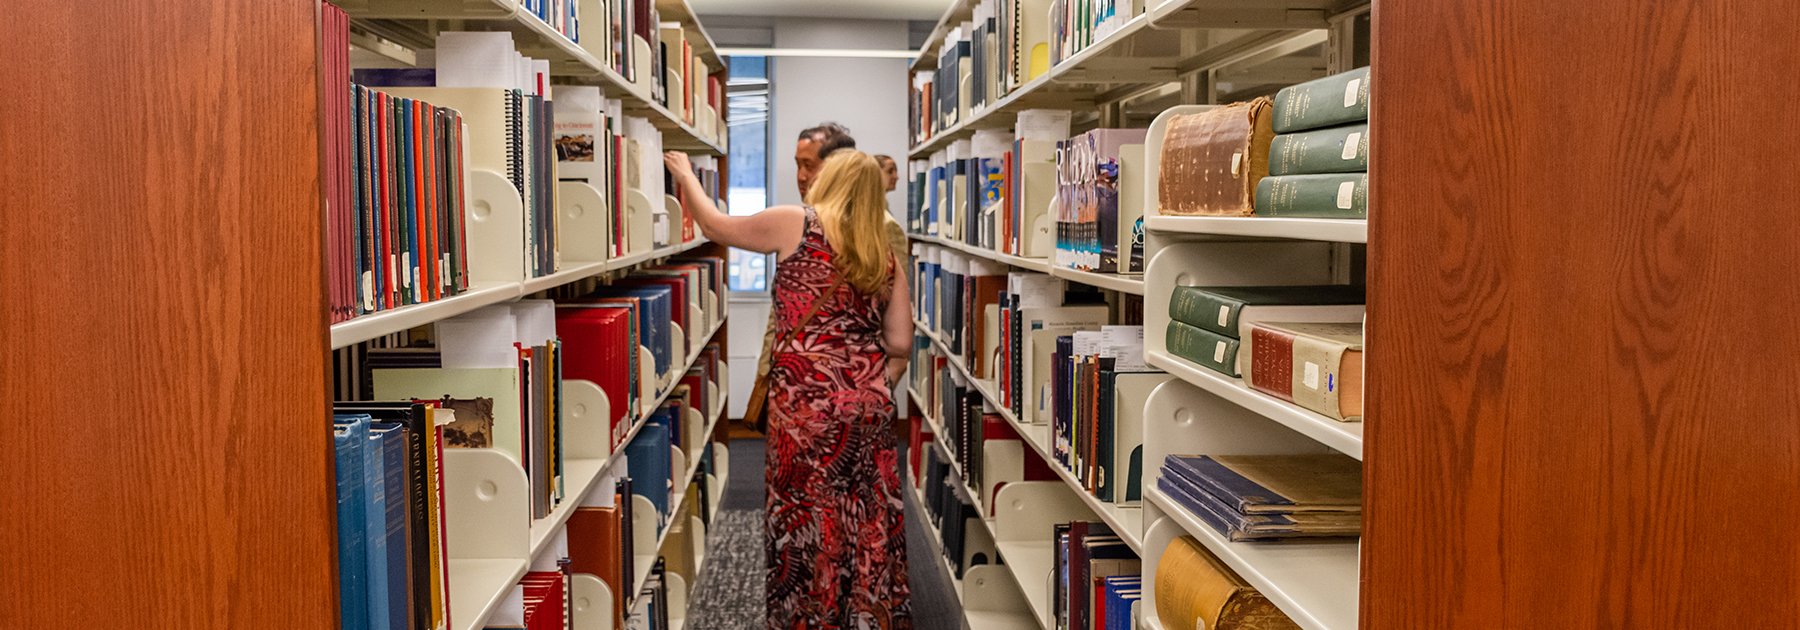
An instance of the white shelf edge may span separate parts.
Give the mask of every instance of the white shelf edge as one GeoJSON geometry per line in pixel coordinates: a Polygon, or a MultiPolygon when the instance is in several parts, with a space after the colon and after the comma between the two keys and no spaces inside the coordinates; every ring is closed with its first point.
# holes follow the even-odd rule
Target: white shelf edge
{"type": "Polygon", "coordinates": [[[1149,365],[1160,368],[1182,380],[1296,431],[1328,447],[1341,452],[1358,460],[1362,460],[1363,422],[1341,422],[1296,405],[1282,401],[1253,390],[1243,385],[1240,380],[1226,377],[1210,369],[1194,364],[1161,349],[1145,348],[1145,360],[1149,365]]]}
{"type": "Polygon", "coordinates": [[[1227,541],[1148,481],[1144,493],[1145,499],[1164,511],[1193,537],[1247,581],[1305,630],[1355,630],[1358,626],[1359,544],[1355,542],[1331,543],[1235,543],[1227,541]]]}
{"type": "Polygon", "coordinates": [[[1145,228],[1151,231],[1175,234],[1198,234],[1354,243],[1367,243],[1367,221],[1360,219],[1330,219],[1308,218],[1161,216],[1146,215],[1145,228]]]}
{"type": "Polygon", "coordinates": [[[519,297],[521,285],[515,282],[499,283],[473,283],[468,291],[458,295],[429,302],[398,307],[362,315],[330,326],[331,346],[333,350],[475,310],[487,306],[519,297]]]}
{"type": "MultiPolygon", "coordinates": [[[[923,242],[938,245],[1018,268],[1054,275],[1056,269],[1050,266],[1045,259],[1028,258],[1004,253],[994,250],[975,246],[942,237],[918,234],[908,234],[909,238],[923,242]]],[[[1106,276],[1112,274],[1088,274],[1096,276],[1106,276]]],[[[1135,292],[1141,294],[1142,290],[1141,285],[1135,292]]],[[[1068,270],[1073,273],[1081,274],[1088,273],[1068,270]]],[[[1069,278],[1078,281],[1083,281],[1079,278],[1069,278]]],[[[1139,277],[1138,284],[1143,283],[1139,277]]]]}
{"type": "Polygon", "coordinates": [[[571,263],[574,267],[546,276],[529,279],[523,282],[475,283],[465,293],[430,302],[410,305],[374,312],[330,325],[331,346],[333,350],[462,314],[487,306],[546,290],[608,271],[629,269],[645,262],[686,252],[710,242],[703,237],[680,244],[607,261],[571,263]]]}
{"type": "Polygon", "coordinates": [[[1049,275],[1092,286],[1141,296],[1146,291],[1142,274],[1099,273],[1059,267],[1050,267],[1049,275]]]}
{"type": "MultiPolygon", "coordinates": [[[[1143,521],[1140,508],[1122,508],[1101,500],[1086,490],[1072,472],[1055,459],[1047,441],[1049,425],[1024,424],[1003,402],[992,381],[975,378],[959,357],[955,355],[933,334],[929,334],[935,349],[945,354],[950,364],[985,398],[1022,438],[1077,496],[1137,554],[1142,555],[1143,521]],[[1135,510],[1139,512],[1135,529],[1120,514],[1124,510],[1135,510]],[[1039,433],[1043,433],[1044,441],[1037,440],[1039,433]]],[[[923,330],[923,323],[915,321],[915,328],[923,330]]],[[[933,417],[927,412],[927,421],[933,417]]]]}
{"type": "Polygon", "coordinates": [[[476,630],[481,628],[527,571],[529,565],[522,559],[450,559],[449,564],[449,582],[452,620],[458,630],[476,630]],[[470,604],[476,604],[474,614],[467,614],[470,604]]]}

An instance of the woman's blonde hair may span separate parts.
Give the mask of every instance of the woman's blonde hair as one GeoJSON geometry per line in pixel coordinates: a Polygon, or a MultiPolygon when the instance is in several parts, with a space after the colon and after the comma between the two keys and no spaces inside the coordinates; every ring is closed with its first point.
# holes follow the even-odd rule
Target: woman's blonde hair
{"type": "Polygon", "coordinates": [[[865,295],[879,292],[887,287],[891,248],[887,237],[885,188],[878,162],[869,155],[853,149],[839,149],[827,158],[817,179],[810,189],[806,200],[817,212],[835,255],[836,268],[846,281],[865,295]]]}

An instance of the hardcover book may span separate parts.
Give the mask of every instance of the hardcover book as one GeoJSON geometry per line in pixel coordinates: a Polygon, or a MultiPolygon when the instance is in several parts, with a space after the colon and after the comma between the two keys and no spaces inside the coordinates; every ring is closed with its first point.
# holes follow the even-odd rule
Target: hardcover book
{"type": "Polygon", "coordinates": [[[1331,323],[1256,322],[1248,325],[1244,342],[1249,348],[1240,351],[1246,383],[1252,388],[1341,421],[1360,421],[1363,411],[1363,394],[1364,378],[1361,322],[1331,323]]]}
{"type": "Polygon", "coordinates": [[[1298,286],[1174,287],[1170,297],[1169,315],[1171,319],[1227,337],[1240,338],[1247,323],[1270,320],[1303,322],[1312,321],[1348,322],[1361,320],[1364,314],[1366,288],[1356,285],[1310,285],[1298,286]]]}
{"type": "Polygon", "coordinates": [[[1266,97],[1196,113],[1176,116],[1168,122],[1160,156],[1158,203],[1160,214],[1170,216],[1250,216],[1254,214],[1258,184],[1268,173],[1268,154],[1273,135],[1270,125],[1271,103],[1266,97]]]}
{"type": "Polygon", "coordinates": [[[1274,113],[1273,130],[1278,133],[1288,133],[1361,121],[1368,119],[1370,87],[1370,67],[1365,67],[1284,88],[1276,94],[1273,104],[1274,113]]]}
{"type": "Polygon", "coordinates": [[[1256,190],[1256,216],[1269,217],[1347,219],[1367,219],[1367,173],[1341,173],[1273,176],[1263,179],[1256,190]]]}
{"type": "Polygon", "coordinates": [[[1154,574],[1155,610],[1164,628],[1204,628],[1208,630],[1297,630],[1301,629],[1271,602],[1190,536],[1182,536],[1172,541],[1164,550],[1154,574]]]}

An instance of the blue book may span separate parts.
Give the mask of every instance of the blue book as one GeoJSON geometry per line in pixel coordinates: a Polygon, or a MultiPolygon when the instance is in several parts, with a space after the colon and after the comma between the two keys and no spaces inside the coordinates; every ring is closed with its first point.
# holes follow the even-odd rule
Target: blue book
{"type": "Polygon", "coordinates": [[[632,480],[632,492],[648,498],[659,514],[659,534],[666,525],[671,487],[671,467],[670,436],[667,419],[659,414],[647,419],[645,426],[625,449],[629,474],[632,480]]]}
{"type": "Polygon", "coordinates": [[[368,418],[364,416],[338,416],[334,434],[338,508],[338,562],[340,570],[340,614],[343,630],[369,630],[368,601],[366,570],[365,517],[363,513],[367,489],[365,481],[364,453],[368,448],[368,418]]]}
{"type": "Polygon", "coordinates": [[[367,594],[366,616],[370,630],[382,630],[387,627],[390,616],[388,595],[387,503],[383,437],[375,432],[371,417],[357,414],[355,421],[365,426],[365,447],[361,453],[365,491],[362,496],[364,551],[364,571],[367,594]]]}
{"type": "Polygon", "coordinates": [[[654,360],[656,375],[668,374],[672,362],[671,351],[672,327],[666,324],[673,321],[672,305],[673,288],[665,285],[632,285],[628,286],[601,286],[593,294],[604,297],[638,297],[641,307],[639,321],[644,324],[639,327],[641,344],[649,349],[654,360]]]}
{"type": "Polygon", "coordinates": [[[385,520],[383,537],[386,548],[386,583],[389,620],[386,627],[390,630],[404,630],[410,627],[408,595],[410,591],[408,552],[407,443],[405,428],[399,423],[378,422],[373,424],[372,435],[377,437],[381,447],[385,493],[385,520]]]}
{"type": "MultiPolygon", "coordinates": [[[[421,262],[418,234],[418,200],[413,186],[404,185],[404,208],[406,231],[402,234],[406,241],[406,264],[400,268],[412,303],[425,302],[425,295],[415,280],[420,276],[417,270],[421,262]]],[[[415,101],[402,98],[402,111],[403,120],[400,126],[405,144],[398,152],[402,155],[405,172],[402,182],[417,182],[413,152],[405,148],[417,146],[416,129],[413,123],[415,101]]]]}

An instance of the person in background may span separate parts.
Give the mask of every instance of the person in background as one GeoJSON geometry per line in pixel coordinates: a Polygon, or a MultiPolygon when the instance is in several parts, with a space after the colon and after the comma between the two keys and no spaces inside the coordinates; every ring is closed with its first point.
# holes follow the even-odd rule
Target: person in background
{"type": "Polygon", "coordinates": [[[873,157],[880,163],[886,192],[894,192],[900,177],[897,168],[897,163],[891,156],[877,154],[873,157]]]}
{"type": "Polygon", "coordinates": [[[872,157],[853,149],[840,149],[823,161],[817,175],[808,179],[807,206],[775,206],[747,217],[722,214],[706,197],[685,153],[669,152],[664,159],[692,206],[693,219],[706,237],[724,245],[777,256],[773,301],[781,354],[769,374],[765,527],[767,627],[771,630],[846,628],[905,630],[912,629],[903,508],[897,464],[893,386],[905,370],[913,339],[910,294],[901,259],[890,248],[883,217],[886,205],[879,165],[872,157]]]}

